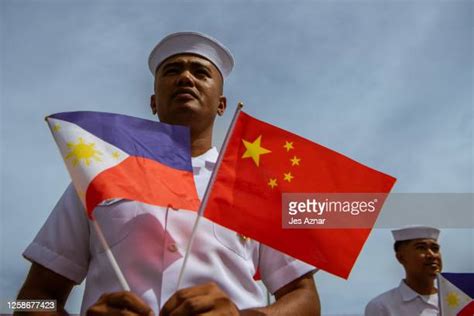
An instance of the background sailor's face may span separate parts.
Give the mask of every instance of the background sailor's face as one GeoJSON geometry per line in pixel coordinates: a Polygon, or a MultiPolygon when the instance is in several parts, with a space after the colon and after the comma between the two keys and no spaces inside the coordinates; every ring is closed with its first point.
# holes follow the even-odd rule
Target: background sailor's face
{"type": "Polygon", "coordinates": [[[435,277],[438,272],[441,272],[442,268],[442,261],[439,243],[432,239],[415,239],[405,242],[399,249],[396,254],[398,260],[404,267],[408,275],[413,275],[419,277],[425,276],[428,277],[435,277]]]}
{"type": "Polygon", "coordinates": [[[151,104],[153,111],[158,114],[160,121],[171,124],[185,125],[198,130],[206,128],[213,125],[216,114],[222,114],[225,109],[225,97],[222,96],[223,84],[223,80],[219,71],[211,62],[204,58],[196,55],[188,54],[180,54],[171,57],[164,61],[159,67],[156,72],[154,89],[156,94],[152,97],[151,104]]]}

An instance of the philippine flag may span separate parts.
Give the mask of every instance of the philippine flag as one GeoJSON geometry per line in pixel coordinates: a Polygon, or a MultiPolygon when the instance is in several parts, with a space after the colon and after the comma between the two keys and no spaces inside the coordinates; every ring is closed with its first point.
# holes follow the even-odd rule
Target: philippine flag
{"type": "Polygon", "coordinates": [[[474,315],[474,273],[442,273],[438,275],[439,300],[441,313],[442,316],[449,316],[453,315],[462,316],[470,316],[474,315]]]}
{"type": "Polygon", "coordinates": [[[121,198],[139,201],[150,204],[197,211],[200,203],[194,183],[191,161],[189,128],[161,123],[129,116],[109,113],[83,111],[52,114],[46,119],[62,155],[76,190],[92,220],[92,212],[98,204],[108,199],[121,198]]]}

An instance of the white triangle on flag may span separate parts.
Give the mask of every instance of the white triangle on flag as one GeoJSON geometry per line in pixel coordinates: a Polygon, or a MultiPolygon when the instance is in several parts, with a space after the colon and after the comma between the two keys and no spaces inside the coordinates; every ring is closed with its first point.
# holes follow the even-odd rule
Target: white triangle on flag
{"type": "Polygon", "coordinates": [[[47,121],[63,158],[79,197],[85,206],[85,195],[90,182],[100,173],[124,161],[129,155],[117,147],[105,141],[75,124],[67,121],[48,117],[47,121]]]}
{"type": "Polygon", "coordinates": [[[438,274],[439,300],[441,311],[441,315],[446,316],[454,316],[468,304],[473,300],[470,297],[460,289],[448,280],[441,275],[443,274],[438,274]]]}

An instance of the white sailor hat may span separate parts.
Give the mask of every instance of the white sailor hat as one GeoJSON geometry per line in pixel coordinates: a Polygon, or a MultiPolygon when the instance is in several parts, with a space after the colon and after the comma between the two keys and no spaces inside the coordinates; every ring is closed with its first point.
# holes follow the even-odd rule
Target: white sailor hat
{"type": "Polygon", "coordinates": [[[440,231],[439,229],[427,226],[409,226],[404,228],[393,230],[392,231],[393,236],[396,241],[401,241],[417,239],[432,239],[437,240],[439,235],[440,231]]]}
{"type": "Polygon", "coordinates": [[[165,59],[178,54],[187,53],[195,54],[204,57],[213,63],[220,72],[224,79],[230,74],[234,64],[234,60],[232,54],[225,46],[215,39],[205,34],[194,32],[177,32],[169,35],[162,39],[154,48],[149,55],[148,64],[151,72],[154,76],[158,67],[165,59]]]}

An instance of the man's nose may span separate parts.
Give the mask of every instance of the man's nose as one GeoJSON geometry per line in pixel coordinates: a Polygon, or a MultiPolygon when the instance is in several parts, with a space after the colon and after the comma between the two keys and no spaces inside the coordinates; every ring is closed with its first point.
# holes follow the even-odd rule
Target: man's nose
{"type": "Polygon", "coordinates": [[[186,71],[183,71],[179,74],[177,82],[178,86],[193,86],[194,84],[193,77],[190,71],[188,70],[184,70],[186,71]]]}
{"type": "Polygon", "coordinates": [[[427,254],[427,256],[432,258],[435,257],[439,256],[439,252],[435,251],[431,249],[428,249],[427,254]]]}

